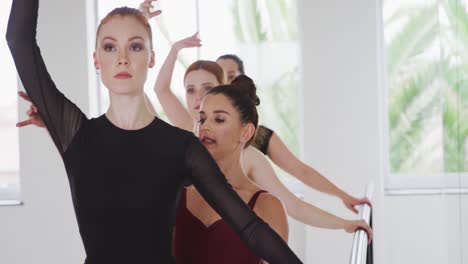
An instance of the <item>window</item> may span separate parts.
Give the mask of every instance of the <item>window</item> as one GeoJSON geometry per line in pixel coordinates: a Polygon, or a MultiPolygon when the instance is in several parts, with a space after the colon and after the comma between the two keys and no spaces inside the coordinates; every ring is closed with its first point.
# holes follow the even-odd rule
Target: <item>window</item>
{"type": "MultiPolygon", "coordinates": [[[[17,111],[17,78],[16,69],[12,59],[6,42],[5,37],[0,37],[0,67],[2,74],[2,86],[0,90],[0,181],[0,204],[12,204],[19,200],[19,143],[18,130],[15,126],[18,114],[17,111]]],[[[0,36],[5,36],[7,23],[11,6],[11,0],[7,1],[0,1],[0,36]]]]}
{"type": "Polygon", "coordinates": [[[464,0],[400,0],[398,1],[384,1],[383,11],[386,64],[386,78],[388,109],[389,157],[389,175],[386,182],[388,188],[453,188],[468,187],[468,49],[466,45],[468,38],[468,1],[464,0]]]}
{"type": "MultiPolygon", "coordinates": [[[[153,91],[153,86],[158,72],[173,42],[191,35],[198,31],[203,45],[199,50],[195,49],[183,50],[180,54],[172,80],[172,89],[180,99],[184,102],[183,74],[188,65],[198,59],[216,60],[221,54],[237,54],[244,62],[246,73],[256,82],[261,103],[259,108],[261,118],[260,123],[272,128],[297,155],[299,151],[298,132],[298,91],[299,81],[298,64],[299,66],[296,13],[296,0],[281,0],[245,1],[223,0],[216,1],[206,0],[179,0],[177,1],[156,1],[157,8],[163,10],[163,14],[152,20],[154,46],[156,55],[156,65],[150,73],[145,89],[156,107],[159,113],[163,113],[153,91]]],[[[118,1],[98,1],[99,19],[103,18],[109,11],[116,7],[125,5],[137,7],[141,1],[135,0],[122,0],[118,1]]],[[[107,96],[101,96],[102,107],[101,112],[105,111],[108,105],[107,96]]],[[[101,87],[101,94],[107,92],[101,87]]]]}

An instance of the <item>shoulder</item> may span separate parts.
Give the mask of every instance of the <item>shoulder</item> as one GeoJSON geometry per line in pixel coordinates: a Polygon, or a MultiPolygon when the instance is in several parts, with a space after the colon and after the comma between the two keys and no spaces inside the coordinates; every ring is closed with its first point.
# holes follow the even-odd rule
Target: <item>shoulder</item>
{"type": "Polygon", "coordinates": [[[265,193],[266,192],[260,194],[257,200],[254,208],[256,212],[260,217],[266,221],[271,218],[284,217],[286,216],[286,211],[284,206],[281,200],[275,196],[267,192],[265,193]]]}
{"type": "Polygon", "coordinates": [[[252,146],[248,146],[248,147],[244,149],[243,153],[244,157],[243,161],[247,163],[248,164],[253,164],[258,162],[267,161],[264,155],[256,148],[252,146]]]}
{"type": "Polygon", "coordinates": [[[271,179],[269,175],[275,175],[275,173],[272,166],[265,156],[257,149],[249,145],[244,151],[242,161],[243,161],[243,165],[245,172],[248,176],[248,177],[261,186],[263,182],[262,179],[271,179]]]}
{"type": "Polygon", "coordinates": [[[259,156],[263,156],[261,152],[258,149],[251,145],[250,145],[244,149],[244,155],[247,155],[251,157],[259,156]]]}
{"type": "Polygon", "coordinates": [[[243,150],[242,159],[242,166],[245,172],[248,176],[249,178],[254,179],[255,174],[255,168],[259,166],[259,165],[263,163],[264,156],[263,155],[259,150],[252,146],[249,146],[243,150]]]}
{"type": "Polygon", "coordinates": [[[278,198],[271,194],[267,193],[262,193],[258,198],[256,205],[254,209],[258,216],[262,219],[269,225],[281,236],[284,241],[288,241],[288,236],[289,230],[287,216],[285,208],[282,202],[278,198]]]}

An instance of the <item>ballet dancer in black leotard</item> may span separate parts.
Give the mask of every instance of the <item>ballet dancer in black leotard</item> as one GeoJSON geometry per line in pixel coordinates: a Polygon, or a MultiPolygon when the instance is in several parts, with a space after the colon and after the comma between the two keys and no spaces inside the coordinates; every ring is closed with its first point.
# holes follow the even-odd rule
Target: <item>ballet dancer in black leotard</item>
{"type": "Polygon", "coordinates": [[[37,109],[65,164],[80,232],[86,252],[85,264],[110,263],[116,264],[175,263],[171,254],[172,230],[178,194],[183,185],[193,184],[208,202],[259,256],[271,263],[301,263],[280,237],[250,210],[228,184],[224,176],[206,149],[193,134],[171,126],[150,114],[145,104],[143,89],[148,69],[154,65],[154,53],[152,49],[150,26],[138,10],[127,8],[114,9],[101,23],[97,33],[96,50],[94,54],[96,68],[100,69],[102,81],[109,90],[110,106],[105,114],[97,118],[88,119],[79,108],[64,96],[56,87],[47,70],[36,41],[36,30],[39,4],[39,0],[13,0],[7,32],[7,40],[22,82],[37,109]]]}

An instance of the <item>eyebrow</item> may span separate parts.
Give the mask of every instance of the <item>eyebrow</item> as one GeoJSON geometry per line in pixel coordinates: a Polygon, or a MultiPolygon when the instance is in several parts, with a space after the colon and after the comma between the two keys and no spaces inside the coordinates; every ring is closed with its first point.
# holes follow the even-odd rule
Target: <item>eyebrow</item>
{"type": "MultiPolygon", "coordinates": [[[[224,110],[216,110],[212,112],[216,113],[214,114],[223,113],[229,115],[231,114],[224,110]]],[[[200,111],[199,114],[205,114],[203,115],[207,114],[203,111],[200,111]]]]}
{"type": "Polygon", "coordinates": [[[117,41],[115,38],[107,36],[108,37],[104,37],[103,40],[104,40],[108,39],[113,41],[117,41]]]}
{"type": "Polygon", "coordinates": [[[144,40],[144,38],[140,36],[136,36],[129,38],[129,42],[130,41],[137,39],[144,40]]]}
{"type": "MultiPolygon", "coordinates": [[[[130,38],[127,40],[130,41],[137,39],[144,40],[141,36],[135,36],[130,38]]],[[[114,38],[109,36],[107,36],[102,39],[104,40],[108,39],[113,41],[117,41],[118,40],[114,38]]]]}
{"type": "Polygon", "coordinates": [[[213,112],[217,114],[218,113],[223,113],[229,115],[231,114],[224,110],[216,110],[213,112]]]}

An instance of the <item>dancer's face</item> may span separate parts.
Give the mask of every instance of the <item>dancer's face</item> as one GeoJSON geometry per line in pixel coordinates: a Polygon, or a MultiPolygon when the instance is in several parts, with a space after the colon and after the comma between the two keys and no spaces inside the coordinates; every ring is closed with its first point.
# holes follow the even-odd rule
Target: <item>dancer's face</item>
{"type": "Polygon", "coordinates": [[[120,94],[134,94],[143,91],[143,87],[147,77],[148,69],[154,66],[154,53],[151,49],[149,35],[144,26],[136,18],[129,16],[117,16],[112,18],[102,26],[97,37],[97,45],[94,55],[95,67],[100,70],[103,83],[109,89],[111,93],[120,94]]]}
{"type": "Polygon", "coordinates": [[[219,94],[208,94],[203,99],[201,104],[200,115],[198,126],[198,136],[202,143],[216,160],[231,155],[239,155],[245,144],[252,136],[255,130],[254,125],[250,123],[245,124],[241,121],[239,112],[232,104],[230,100],[225,95],[219,94]]]}
{"type": "Polygon", "coordinates": [[[186,91],[186,99],[187,105],[193,119],[198,121],[198,114],[200,107],[201,100],[206,93],[208,91],[214,87],[220,85],[220,84],[217,80],[215,75],[207,71],[201,69],[199,70],[195,70],[190,72],[186,75],[184,84],[186,91]]]}
{"type": "Polygon", "coordinates": [[[227,82],[230,83],[238,76],[241,74],[239,70],[239,65],[234,60],[230,59],[220,59],[216,61],[223,69],[227,77],[227,82]]]}

